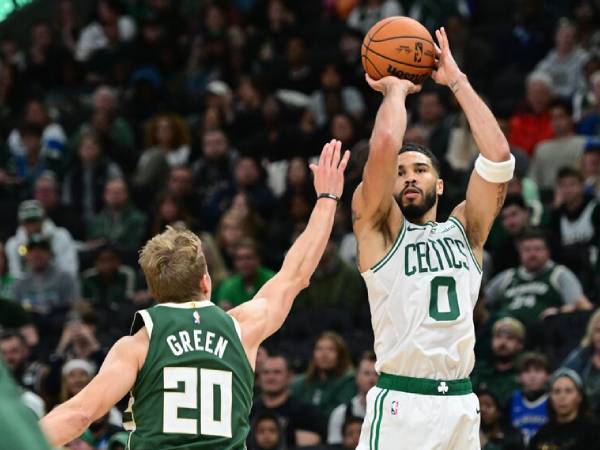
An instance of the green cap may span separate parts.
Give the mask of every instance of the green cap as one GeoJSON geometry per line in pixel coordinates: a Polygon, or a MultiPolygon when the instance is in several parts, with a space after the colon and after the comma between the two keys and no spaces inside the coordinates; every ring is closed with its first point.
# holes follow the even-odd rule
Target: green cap
{"type": "Polygon", "coordinates": [[[23,222],[31,220],[43,220],[45,213],[43,206],[36,200],[28,200],[23,202],[19,205],[18,212],[18,218],[20,222],[23,222]]]}

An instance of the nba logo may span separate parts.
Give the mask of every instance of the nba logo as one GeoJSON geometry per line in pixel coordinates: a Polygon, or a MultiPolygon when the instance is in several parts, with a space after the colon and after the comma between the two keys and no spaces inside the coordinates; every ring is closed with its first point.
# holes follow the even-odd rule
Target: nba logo
{"type": "Polygon", "coordinates": [[[200,315],[197,310],[193,312],[194,323],[196,324],[200,324],[200,315]]]}
{"type": "Polygon", "coordinates": [[[392,415],[396,415],[398,414],[399,406],[399,402],[394,400],[394,401],[391,402],[391,413],[392,415]]]}

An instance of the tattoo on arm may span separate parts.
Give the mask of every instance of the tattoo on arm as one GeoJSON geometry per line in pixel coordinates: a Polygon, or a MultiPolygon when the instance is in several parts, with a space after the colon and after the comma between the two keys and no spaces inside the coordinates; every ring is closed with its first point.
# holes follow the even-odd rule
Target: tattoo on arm
{"type": "Polygon", "coordinates": [[[496,203],[496,208],[495,215],[497,216],[500,212],[504,203],[505,198],[506,198],[508,183],[503,183],[498,186],[497,192],[496,203]]]}

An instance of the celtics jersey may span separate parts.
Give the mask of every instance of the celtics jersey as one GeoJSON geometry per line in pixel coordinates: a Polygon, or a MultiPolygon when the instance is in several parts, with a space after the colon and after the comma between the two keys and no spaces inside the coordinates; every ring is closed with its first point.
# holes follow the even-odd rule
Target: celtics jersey
{"type": "Polygon", "coordinates": [[[562,295],[558,286],[558,277],[566,267],[552,263],[548,263],[545,269],[536,274],[530,274],[521,267],[508,270],[501,286],[502,295],[498,304],[502,305],[499,312],[499,316],[510,316],[518,319],[526,325],[534,324],[539,321],[540,314],[549,307],[559,307],[563,305],[562,295]]]}
{"type": "Polygon", "coordinates": [[[249,431],[249,415],[252,402],[254,375],[241,342],[239,325],[232,317],[209,301],[160,304],[151,308],[137,312],[133,323],[132,334],[144,326],[150,336],[148,353],[132,390],[126,417],[126,427],[130,432],[128,450],[233,450],[244,449],[246,437],[249,431]]]}
{"type": "Polygon", "coordinates": [[[377,359],[376,371],[412,377],[450,380],[468,377],[474,365],[474,349],[475,337],[472,312],[478,297],[481,280],[481,269],[472,252],[462,224],[453,216],[448,221],[441,223],[429,222],[424,225],[413,224],[404,219],[398,236],[389,252],[380,262],[362,274],[367,286],[375,340],[374,347],[377,359]]]}

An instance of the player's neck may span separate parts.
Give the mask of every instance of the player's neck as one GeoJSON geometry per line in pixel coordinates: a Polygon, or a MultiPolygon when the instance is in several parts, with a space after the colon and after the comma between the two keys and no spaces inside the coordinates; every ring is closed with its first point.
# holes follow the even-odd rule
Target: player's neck
{"type": "Polygon", "coordinates": [[[432,208],[426,213],[420,217],[413,220],[409,219],[408,219],[411,223],[419,225],[423,225],[429,222],[435,222],[437,217],[437,212],[435,208],[432,208]]]}

